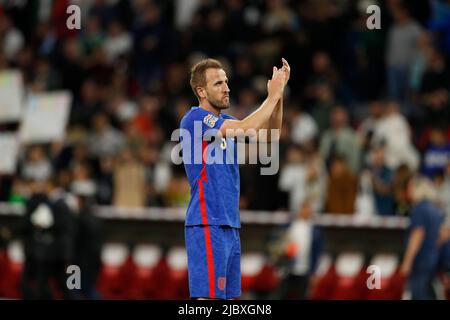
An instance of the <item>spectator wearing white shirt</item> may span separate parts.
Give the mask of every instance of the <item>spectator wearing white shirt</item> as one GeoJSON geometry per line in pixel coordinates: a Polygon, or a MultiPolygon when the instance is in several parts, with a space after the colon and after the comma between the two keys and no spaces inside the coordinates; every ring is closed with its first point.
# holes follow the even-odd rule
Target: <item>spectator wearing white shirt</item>
{"type": "Polygon", "coordinates": [[[22,177],[27,180],[38,181],[45,181],[49,179],[52,174],[52,166],[49,160],[46,155],[44,150],[42,146],[34,146],[30,148],[27,159],[24,163],[22,169],[22,177]]]}
{"type": "Polygon", "coordinates": [[[288,163],[281,170],[279,181],[279,189],[289,193],[289,211],[294,215],[303,204],[306,199],[309,199],[312,203],[314,210],[319,210],[323,207],[325,183],[324,172],[324,168],[321,161],[314,152],[306,153],[305,150],[298,146],[292,146],[288,151],[287,159],[288,163]]]}
{"type": "Polygon", "coordinates": [[[284,241],[284,254],[290,261],[290,265],[287,276],[283,279],[280,286],[279,299],[306,299],[311,278],[315,272],[317,265],[319,256],[321,255],[323,247],[323,240],[319,228],[315,226],[312,220],[314,210],[311,202],[307,200],[303,204],[299,209],[296,218],[290,225],[286,233],[284,241]]]}
{"type": "Polygon", "coordinates": [[[88,145],[90,149],[90,154],[96,157],[98,157],[118,154],[124,146],[124,138],[122,133],[112,127],[107,116],[103,113],[99,113],[94,116],[93,123],[93,132],[89,135],[88,140],[88,145]]]}
{"type": "Polygon", "coordinates": [[[7,59],[11,60],[15,59],[20,51],[24,46],[25,40],[23,35],[19,29],[15,28],[10,18],[6,15],[0,15],[0,30],[1,50],[5,55],[7,59]]]}
{"type": "Polygon", "coordinates": [[[112,62],[121,56],[127,54],[131,50],[132,46],[132,38],[130,34],[124,30],[122,25],[117,21],[112,21],[108,26],[108,30],[106,38],[103,46],[108,58],[108,61],[112,62]]]}
{"type": "Polygon", "coordinates": [[[373,142],[376,144],[385,144],[386,159],[386,163],[389,168],[395,170],[400,164],[406,164],[412,170],[417,170],[419,163],[419,156],[411,140],[411,134],[409,125],[406,119],[399,111],[399,107],[397,103],[393,101],[389,101],[386,105],[384,114],[377,126],[374,136],[373,142]]]}
{"type": "Polygon", "coordinates": [[[301,145],[308,143],[317,137],[318,132],[318,128],[316,123],[313,117],[307,113],[303,111],[298,111],[293,111],[291,138],[294,143],[301,145]]]}

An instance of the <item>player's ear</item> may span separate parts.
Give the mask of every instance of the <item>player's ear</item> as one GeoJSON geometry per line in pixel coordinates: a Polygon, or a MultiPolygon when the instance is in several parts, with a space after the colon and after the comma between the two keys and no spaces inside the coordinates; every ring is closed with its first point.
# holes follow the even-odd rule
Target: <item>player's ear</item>
{"type": "Polygon", "coordinates": [[[198,96],[201,98],[206,98],[206,92],[205,88],[201,87],[198,87],[196,88],[198,96]]]}

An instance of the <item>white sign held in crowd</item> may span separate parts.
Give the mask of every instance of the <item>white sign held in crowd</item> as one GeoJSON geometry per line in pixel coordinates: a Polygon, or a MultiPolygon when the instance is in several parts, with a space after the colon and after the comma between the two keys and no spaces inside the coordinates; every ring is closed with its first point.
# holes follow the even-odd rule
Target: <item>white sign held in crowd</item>
{"type": "Polygon", "coordinates": [[[0,133],[0,174],[14,174],[16,170],[16,167],[19,150],[19,142],[16,134],[8,133],[0,133]]]}
{"type": "Polygon", "coordinates": [[[21,116],[22,106],[22,102],[24,90],[23,85],[23,79],[20,71],[12,70],[6,70],[4,71],[0,71],[0,122],[15,122],[20,120],[21,116]]]}
{"type": "Polygon", "coordinates": [[[30,95],[27,100],[23,118],[20,129],[20,138],[22,142],[29,143],[45,143],[64,139],[65,135],[66,126],[68,119],[72,99],[72,95],[66,91],[55,92],[35,95],[30,95]]]}

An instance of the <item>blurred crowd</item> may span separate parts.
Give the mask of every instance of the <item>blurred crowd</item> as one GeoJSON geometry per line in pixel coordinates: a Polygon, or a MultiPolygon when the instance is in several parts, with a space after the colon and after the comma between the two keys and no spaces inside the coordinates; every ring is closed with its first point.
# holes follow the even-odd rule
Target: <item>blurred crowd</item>
{"type": "MultiPolygon", "coordinates": [[[[280,148],[281,171],[276,176],[260,176],[258,167],[243,165],[241,203],[243,209],[288,209],[295,213],[306,198],[314,198],[316,210],[333,213],[353,213],[361,209],[384,215],[408,215],[404,194],[405,178],[417,172],[427,175],[444,194],[449,184],[448,160],[450,152],[449,135],[450,108],[449,85],[450,28],[448,24],[450,5],[444,1],[381,2],[381,29],[367,30],[365,1],[289,1],[285,0],[251,1],[214,1],[210,0],[172,1],[74,1],[81,6],[81,30],[68,30],[66,24],[68,1],[42,2],[8,2],[1,6],[0,38],[1,42],[0,69],[15,68],[22,71],[28,93],[68,89],[74,96],[66,140],[42,145],[29,145],[22,148],[17,175],[2,177],[0,183],[0,200],[22,202],[25,181],[45,180],[56,176],[63,188],[92,188],[100,204],[123,206],[185,206],[189,198],[189,187],[181,166],[172,165],[169,154],[175,142],[169,141],[182,116],[196,101],[189,87],[189,67],[200,58],[207,56],[219,58],[226,65],[230,80],[232,107],[228,112],[240,119],[253,111],[265,94],[265,81],[273,65],[278,65],[282,55],[290,62],[293,72],[285,105],[285,117],[280,148]],[[365,189],[373,194],[373,209],[360,199],[365,189]],[[258,195],[252,187],[259,184],[258,195]]],[[[2,125],[2,131],[15,130],[16,123],[2,125]]]]}
{"type": "MultiPolygon", "coordinates": [[[[171,135],[186,111],[197,102],[189,86],[189,68],[202,57],[213,57],[223,61],[230,80],[231,114],[241,119],[252,112],[266,95],[266,82],[273,65],[280,65],[282,56],[289,61],[292,71],[285,103],[283,129],[280,144],[280,172],[272,176],[262,176],[257,165],[241,165],[241,208],[252,210],[289,210],[295,216],[307,202],[317,212],[348,214],[365,213],[389,216],[410,216],[411,210],[407,189],[409,178],[420,173],[429,178],[437,195],[436,202],[450,224],[450,2],[445,0],[411,1],[389,0],[385,1],[239,0],[132,0],[84,0],[76,1],[61,0],[57,1],[5,1],[0,6],[0,69],[19,69],[23,73],[27,94],[66,89],[74,96],[65,140],[47,144],[29,145],[22,147],[16,176],[0,176],[0,201],[24,203],[30,192],[30,182],[52,181],[65,190],[94,196],[98,204],[125,207],[160,206],[169,207],[186,206],[189,200],[189,187],[182,166],[172,164],[170,153],[177,141],[171,141],[171,135]],[[68,30],[66,7],[71,4],[81,5],[81,30],[68,30]],[[381,9],[381,29],[367,29],[367,6],[377,2],[381,9]]],[[[0,124],[2,132],[17,130],[18,123],[0,124]]]]}

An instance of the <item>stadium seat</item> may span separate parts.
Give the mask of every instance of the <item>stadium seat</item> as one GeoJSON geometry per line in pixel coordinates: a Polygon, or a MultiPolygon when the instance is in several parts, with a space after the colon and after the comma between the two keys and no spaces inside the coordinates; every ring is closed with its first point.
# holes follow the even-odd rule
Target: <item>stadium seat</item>
{"type": "Polygon", "coordinates": [[[22,272],[24,261],[24,253],[22,243],[19,241],[13,241],[8,244],[7,250],[7,255],[3,257],[5,259],[4,264],[3,271],[2,279],[3,277],[2,285],[3,289],[2,295],[6,298],[17,299],[21,298],[20,284],[22,272]]]}
{"type": "Polygon", "coordinates": [[[253,291],[255,291],[259,296],[263,296],[268,295],[273,292],[277,290],[280,282],[280,279],[276,269],[272,264],[266,263],[262,268],[260,272],[256,275],[253,286],[253,291]]]}
{"type": "Polygon", "coordinates": [[[126,245],[118,243],[108,243],[103,246],[101,256],[102,262],[102,266],[97,286],[98,290],[104,299],[121,299],[125,298],[126,286],[127,284],[124,270],[128,269],[130,261],[129,256],[129,251],[126,245]]]}
{"type": "Polygon", "coordinates": [[[187,255],[186,251],[184,247],[175,247],[170,249],[167,255],[167,263],[169,268],[169,272],[166,287],[170,287],[169,292],[165,293],[170,295],[169,299],[188,299],[189,297],[188,277],[187,264],[187,255]]]}
{"type": "Polygon", "coordinates": [[[333,263],[332,257],[328,254],[323,254],[319,259],[317,270],[314,276],[315,280],[309,289],[308,299],[315,300],[325,300],[329,299],[335,285],[337,276],[336,273],[336,269],[333,263]]]}
{"type": "Polygon", "coordinates": [[[241,261],[241,267],[242,281],[241,287],[242,293],[248,292],[254,289],[254,286],[258,275],[262,270],[264,266],[265,260],[263,255],[255,252],[247,253],[242,254],[241,261]]]}
{"type": "Polygon", "coordinates": [[[0,298],[5,296],[3,292],[6,268],[6,266],[8,262],[8,254],[6,249],[7,248],[3,249],[4,248],[0,249],[0,298]]]}
{"type": "Polygon", "coordinates": [[[404,281],[403,277],[399,274],[399,260],[396,254],[376,254],[371,260],[370,265],[374,265],[379,267],[381,272],[380,287],[379,289],[371,289],[367,288],[365,299],[399,300],[402,298],[404,281]]]}
{"type": "Polygon", "coordinates": [[[162,251],[159,246],[152,244],[140,244],[134,248],[132,256],[133,262],[135,269],[132,275],[130,283],[129,283],[127,296],[132,299],[152,299],[155,297],[158,287],[157,266],[162,256],[162,251]]]}
{"type": "Polygon", "coordinates": [[[364,266],[364,257],[361,253],[355,252],[344,252],[337,257],[335,265],[336,265],[336,278],[334,287],[330,296],[330,299],[337,300],[358,300],[363,299],[366,286],[366,277],[367,279],[366,269],[364,266]]]}

